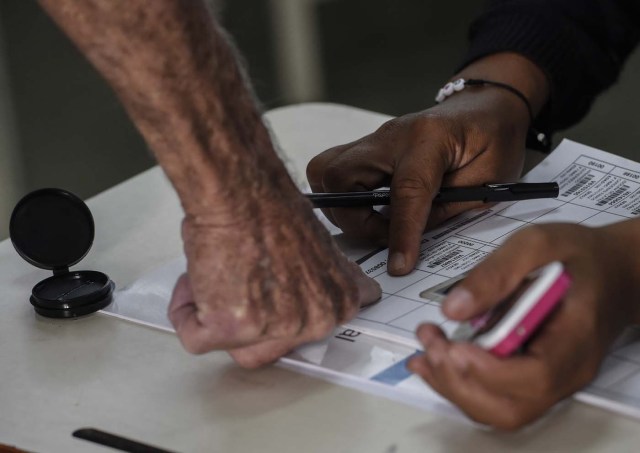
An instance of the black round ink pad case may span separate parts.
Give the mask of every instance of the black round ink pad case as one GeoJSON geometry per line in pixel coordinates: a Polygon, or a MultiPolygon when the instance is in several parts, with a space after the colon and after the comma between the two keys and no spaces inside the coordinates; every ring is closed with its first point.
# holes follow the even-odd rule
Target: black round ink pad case
{"type": "Polygon", "coordinates": [[[72,318],[96,312],[110,304],[115,286],[108,276],[101,272],[85,270],[79,271],[70,271],[69,267],[75,265],[85,257],[93,243],[95,231],[93,217],[88,207],[80,198],[69,192],[61,189],[47,188],[29,193],[18,202],[12,213],[10,223],[10,238],[17,252],[29,263],[40,268],[54,271],[53,275],[34,286],[30,300],[36,312],[43,316],[57,318],[72,318]]]}

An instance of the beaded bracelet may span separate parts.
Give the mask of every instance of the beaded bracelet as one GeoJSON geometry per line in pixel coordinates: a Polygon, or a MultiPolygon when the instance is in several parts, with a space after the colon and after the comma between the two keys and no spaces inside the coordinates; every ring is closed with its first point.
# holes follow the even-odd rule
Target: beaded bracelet
{"type": "MultiPolygon", "coordinates": [[[[535,118],[532,107],[528,99],[522,92],[507,84],[499,82],[480,79],[470,79],[466,80],[461,78],[447,84],[439,90],[435,99],[436,103],[440,103],[456,92],[462,91],[466,86],[491,86],[507,90],[523,101],[529,114],[531,125],[533,125],[535,118]]],[[[529,136],[533,138],[539,145],[542,149],[547,150],[551,147],[547,135],[543,133],[531,126],[529,132],[529,136]]]]}

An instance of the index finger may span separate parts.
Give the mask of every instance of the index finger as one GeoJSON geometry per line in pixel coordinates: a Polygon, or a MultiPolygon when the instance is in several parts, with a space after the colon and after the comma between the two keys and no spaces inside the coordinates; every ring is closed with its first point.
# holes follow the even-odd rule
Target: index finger
{"type": "MultiPolygon", "coordinates": [[[[421,149],[406,153],[407,157],[397,163],[391,182],[391,199],[389,237],[389,260],[388,271],[394,275],[403,275],[413,270],[419,253],[419,244],[425,229],[431,208],[432,201],[439,190],[444,174],[448,167],[447,151],[430,150],[426,151],[421,149]]],[[[426,148],[427,144],[421,143],[420,147],[426,148]]]]}

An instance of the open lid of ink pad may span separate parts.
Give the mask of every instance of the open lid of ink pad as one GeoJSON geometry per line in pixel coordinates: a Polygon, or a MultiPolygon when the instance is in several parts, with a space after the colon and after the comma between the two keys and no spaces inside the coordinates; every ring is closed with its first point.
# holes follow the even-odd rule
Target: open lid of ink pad
{"type": "Polygon", "coordinates": [[[93,313],[110,304],[115,285],[106,274],[95,271],[68,271],[70,267],[82,260],[92,246],[95,230],[93,218],[87,205],[75,195],[65,190],[49,188],[34,191],[28,194],[18,202],[12,213],[10,223],[10,238],[17,252],[29,263],[40,268],[54,271],[53,275],[34,286],[30,300],[37,313],[47,317],[62,318],[71,318],[93,313]]]}

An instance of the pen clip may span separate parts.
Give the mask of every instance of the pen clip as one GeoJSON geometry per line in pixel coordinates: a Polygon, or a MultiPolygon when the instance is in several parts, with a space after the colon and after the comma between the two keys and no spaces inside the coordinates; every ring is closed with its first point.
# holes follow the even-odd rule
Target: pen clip
{"type": "Polygon", "coordinates": [[[490,184],[485,184],[486,187],[492,191],[509,191],[515,194],[523,193],[532,194],[538,193],[549,194],[558,194],[559,190],[559,186],[557,182],[544,182],[540,183],[512,183],[490,184]]]}
{"type": "Polygon", "coordinates": [[[523,184],[521,183],[497,183],[493,184],[484,184],[484,188],[485,187],[493,191],[502,191],[507,190],[511,191],[514,189],[519,189],[515,186],[520,186],[523,184]]]}
{"type": "Polygon", "coordinates": [[[495,190],[511,190],[512,187],[521,184],[518,182],[504,182],[506,183],[496,184],[487,184],[483,185],[488,189],[495,190]]]}

